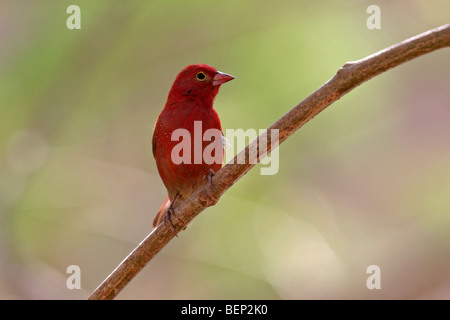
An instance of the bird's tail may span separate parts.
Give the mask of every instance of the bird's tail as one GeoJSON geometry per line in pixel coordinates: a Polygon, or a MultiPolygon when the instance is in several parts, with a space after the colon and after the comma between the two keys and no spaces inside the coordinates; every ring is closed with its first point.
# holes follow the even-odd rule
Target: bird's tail
{"type": "Polygon", "coordinates": [[[165,215],[166,214],[171,203],[171,202],[168,195],[167,195],[156,216],[153,222],[153,226],[154,228],[158,226],[162,221],[165,215]]]}

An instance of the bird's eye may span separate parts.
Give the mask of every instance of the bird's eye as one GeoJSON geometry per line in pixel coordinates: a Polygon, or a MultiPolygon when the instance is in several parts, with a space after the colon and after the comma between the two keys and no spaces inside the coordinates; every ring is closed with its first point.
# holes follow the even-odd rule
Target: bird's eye
{"type": "Polygon", "coordinates": [[[203,72],[201,71],[197,73],[195,77],[198,81],[202,81],[206,80],[206,74],[203,72]]]}

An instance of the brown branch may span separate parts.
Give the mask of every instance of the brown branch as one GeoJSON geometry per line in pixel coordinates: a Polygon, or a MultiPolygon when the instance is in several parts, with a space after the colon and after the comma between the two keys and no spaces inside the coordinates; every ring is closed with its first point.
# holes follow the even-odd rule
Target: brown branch
{"type": "MultiPolygon", "coordinates": [[[[285,140],[312,118],[341,97],[367,80],[412,59],[438,49],[450,46],[450,23],[413,37],[358,61],[346,63],[337,73],[334,77],[288,112],[268,128],[267,133],[274,129],[279,129],[279,144],[285,140]]],[[[238,164],[236,160],[239,154],[213,177],[213,184],[209,184],[196,192],[179,207],[175,210],[175,214],[181,219],[173,219],[175,229],[179,232],[202,211],[207,207],[214,205],[224,192],[228,189],[252,168],[256,165],[248,161],[257,155],[258,140],[265,138],[264,134],[257,139],[250,143],[239,155],[245,155],[246,164],[238,164]],[[182,219],[186,223],[181,223],[182,219]]],[[[163,223],[155,229],[134,249],[91,295],[88,299],[113,299],[174,236],[173,232],[163,223]]],[[[271,152],[270,133],[267,138],[267,150],[271,152]]]]}

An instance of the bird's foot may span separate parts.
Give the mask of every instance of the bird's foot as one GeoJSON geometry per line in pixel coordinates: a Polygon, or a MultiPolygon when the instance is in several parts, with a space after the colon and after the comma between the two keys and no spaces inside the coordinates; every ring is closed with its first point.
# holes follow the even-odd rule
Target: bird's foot
{"type": "MultiPolygon", "coordinates": [[[[199,195],[199,200],[202,205],[207,206],[213,206],[217,203],[218,199],[206,191],[201,191],[199,195]]],[[[204,178],[208,180],[209,187],[210,187],[214,190],[216,186],[213,182],[213,178],[216,173],[213,169],[210,169],[210,171],[204,178]]]]}
{"type": "MultiPolygon", "coordinates": [[[[173,216],[176,220],[181,221],[181,222],[184,226],[186,223],[183,219],[176,215],[174,211],[173,204],[175,201],[178,196],[176,196],[174,200],[174,201],[172,201],[164,217],[164,224],[168,227],[169,227],[176,237],[178,237],[178,233],[177,233],[175,228],[171,220],[171,219],[173,216]]],[[[183,228],[183,229],[184,230],[186,227],[183,228]]]]}
{"type": "Polygon", "coordinates": [[[212,169],[210,169],[208,174],[203,177],[206,179],[207,179],[209,184],[211,185],[213,184],[212,180],[213,176],[217,173],[212,169]]]}

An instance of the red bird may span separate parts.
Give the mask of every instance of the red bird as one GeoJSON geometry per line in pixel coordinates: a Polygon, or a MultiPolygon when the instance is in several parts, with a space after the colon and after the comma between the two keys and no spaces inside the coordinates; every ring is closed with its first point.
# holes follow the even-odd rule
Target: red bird
{"type": "Polygon", "coordinates": [[[167,196],[156,216],[153,223],[153,227],[158,226],[165,218],[173,231],[174,229],[169,217],[175,209],[198,188],[207,182],[211,172],[216,172],[222,167],[222,162],[211,163],[202,158],[198,161],[194,161],[195,144],[202,146],[202,154],[206,147],[212,142],[202,139],[204,133],[209,129],[217,129],[221,134],[221,125],[219,117],[213,107],[213,103],[221,85],[233,79],[233,76],[218,71],[214,68],[204,64],[194,64],[186,67],[178,74],[169,92],[167,101],[155,124],[152,142],[153,152],[160,176],[168,192],[167,196]],[[175,164],[172,158],[172,149],[180,143],[179,139],[173,139],[172,133],[178,129],[186,129],[191,138],[190,145],[191,155],[183,155],[184,159],[191,160],[175,164]],[[201,121],[201,137],[194,134],[194,121],[201,121]]]}

